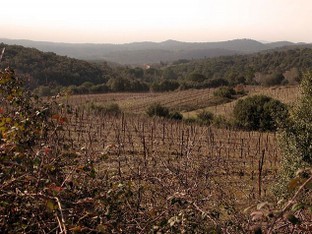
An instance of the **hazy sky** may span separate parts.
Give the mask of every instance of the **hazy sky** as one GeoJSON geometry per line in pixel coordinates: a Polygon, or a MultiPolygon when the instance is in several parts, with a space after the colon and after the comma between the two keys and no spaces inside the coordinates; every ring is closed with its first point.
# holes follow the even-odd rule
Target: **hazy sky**
{"type": "Polygon", "coordinates": [[[0,38],[25,39],[64,42],[120,43],[138,41],[163,41],[169,39],[185,41],[220,41],[241,38],[249,38],[268,41],[287,40],[297,42],[312,42],[312,0],[6,0],[0,0],[1,5],[0,22],[0,38]]]}

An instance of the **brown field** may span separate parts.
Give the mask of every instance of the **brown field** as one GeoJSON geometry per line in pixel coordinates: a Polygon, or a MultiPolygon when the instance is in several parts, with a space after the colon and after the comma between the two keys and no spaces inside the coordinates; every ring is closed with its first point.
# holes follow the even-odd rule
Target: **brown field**
{"type": "Polygon", "coordinates": [[[114,116],[92,116],[82,112],[77,112],[77,115],[68,116],[70,125],[64,130],[63,141],[69,138],[73,139],[71,143],[73,149],[85,149],[87,157],[95,163],[98,173],[104,173],[113,178],[140,183],[144,188],[144,196],[147,200],[145,205],[151,205],[153,200],[164,202],[171,195],[178,192],[190,196],[205,209],[217,208],[225,199],[232,207],[246,207],[256,200],[270,195],[270,187],[279,167],[280,153],[276,141],[276,136],[271,133],[248,132],[220,129],[209,127],[185,124],[186,123],[159,119],[150,119],[143,116],[130,116],[126,115],[114,116]],[[259,168],[260,160],[264,160],[263,167],[259,168]]]}
{"type": "MultiPolygon", "coordinates": [[[[117,93],[46,98],[44,103],[21,89],[12,72],[4,73],[2,83],[6,85],[2,93],[0,144],[1,163],[0,168],[0,233],[149,233],[161,234],[173,233],[307,233],[311,229],[310,194],[308,188],[312,178],[306,179],[308,171],[302,170],[298,176],[281,184],[278,177],[285,174],[285,168],[281,171],[282,162],[286,161],[279,146],[279,133],[239,130],[231,117],[236,101],[248,96],[264,94],[290,104],[298,98],[298,87],[293,86],[268,88],[244,87],[248,94],[244,96],[237,94],[232,98],[215,96],[214,89],[192,90],[162,93],[117,93]],[[209,110],[216,116],[221,115],[228,119],[214,118],[212,122],[199,119],[173,120],[168,118],[148,117],[145,112],[152,103],[159,103],[174,111],[181,111],[185,117],[194,116],[203,109],[209,110]],[[279,201],[273,189],[278,192],[294,192],[293,197],[279,201]]],[[[298,146],[284,140],[292,148],[298,146]]]]}
{"type": "MultiPolygon", "coordinates": [[[[117,93],[111,94],[73,96],[66,101],[74,106],[80,106],[86,103],[92,103],[102,104],[116,102],[126,114],[122,116],[93,116],[86,112],[77,111],[76,115],[71,116],[69,128],[64,132],[65,136],[75,136],[73,143],[75,148],[88,148],[88,155],[101,155],[107,159],[105,163],[98,164],[98,170],[107,173],[133,180],[139,173],[144,179],[140,182],[148,184],[153,180],[153,193],[157,193],[160,185],[165,186],[166,196],[178,191],[192,194],[196,193],[202,199],[210,198],[205,206],[211,207],[218,197],[222,195],[229,198],[237,205],[244,206],[263,196],[268,195],[269,188],[278,171],[280,159],[280,154],[275,133],[247,132],[184,124],[186,123],[159,119],[150,119],[141,115],[135,116],[126,113],[144,113],[147,106],[154,102],[158,102],[172,109],[179,110],[193,110],[193,112],[184,112],[185,115],[194,113],[210,104],[213,97],[213,89],[205,89],[163,93],[117,93]],[[263,157],[264,163],[260,171],[259,164],[263,157]]],[[[257,87],[247,87],[249,95],[265,94],[289,103],[294,100],[297,95],[298,87],[261,88],[257,87]]],[[[208,107],[213,113],[224,114],[229,114],[235,103],[235,101],[225,104],[208,107]]]]}
{"type": "MultiPolygon", "coordinates": [[[[225,221],[233,218],[238,210],[242,210],[247,207],[272,198],[271,188],[277,178],[280,165],[281,153],[278,146],[277,135],[273,133],[249,132],[218,128],[156,118],[148,118],[143,113],[151,103],[158,102],[174,110],[184,111],[184,115],[192,115],[201,109],[207,109],[215,113],[229,116],[236,101],[224,104],[212,106],[213,94],[213,89],[161,93],[121,93],[75,96],[67,98],[65,102],[72,105],[72,112],[68,115],[64,114],[69,124],[63,129],[61,140],[70,144],[72,149],[82,150],[85,158],[94,163],[97,173],[117,183],[121,181],[129,183],[139,190],[140,198],[140,206],[148,212],[152,212],[166,209],[168,200],[172,196],[181,196],[189,201],[202,211],[217,212],[219,220],[225,221]],[[95,115],[80,107],[90,103],[102,104],[117,103],[125,113],[120,115],[95,115]]],[[[294,101],[298,95],[298,86],[272,88],[247,87],[249,95],[264,94],[279,99],[288,104],[294,101]]]]}

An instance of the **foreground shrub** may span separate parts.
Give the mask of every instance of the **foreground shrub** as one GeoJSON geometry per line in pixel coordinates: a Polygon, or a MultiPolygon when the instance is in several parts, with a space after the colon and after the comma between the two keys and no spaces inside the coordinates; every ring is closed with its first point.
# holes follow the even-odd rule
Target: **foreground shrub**
{"type": "Polygon", "coordinates": [[[312,139],[312,73],[307,73],[309,74],[304,75],[303,79],[301,83],[300,89],[302,96],[299,100],[290,110],[290,116],[287,128],[284,129],[285,138],[284,139],[288,143],[286,148],[289,153],[293,155],[297,155],[301,160],[311,165],[312,163],[312,149],[311,145],[312,139]]]}
{"type": "Polygon", "coordinates": [[[0,72],[0,97],[1,101],[0,114],[0,182],[1,186],[0,193],[1,200],[0,205],[0,233],[18,233],[35,232],[40,229],[51,230],[58,226],[56,217],[61,219],[60,214],[58,213],[53,214],[53,210],[58,210],[60,206],[58,197],[54,192],[60,188],[59,186],[65,178],[62,168],[63,161],[57,151],[52,152],[50,147],[54,140],[57,128],[66,120],[58,115],[51,115],[52,110],[50,105],[40,103],[31,96],[30,93],[23,90],[21,82],[15,77],[14,71],[0,72]]]}
{"type": "Polygon", "coordinates": [[[312,150],[311,146],[312,136],[312,73],[307,73],[303,78],[301,85],[301,90],[302,96],[295,105],[290,108],[290,115],[280,132],[280,144],[283,153],[282,162],[282,167],[280,171],[278,183],[275,183],[273,190],[279,199],[279,202],[263,202],[257,205],[257,210],[251,213],[252,220],[258,221],[258,233],[262,233],[262,230],[266,230],[266,233],[311,233],[312,201],[311,197],[312,187],[312,150]]]}
{"type": "Polygon", "coordinates": [[[288,115],[287,106],[279,101],[267,96],[261,95],[254,95],[256,96],[249,97],[245,99],[238,101],[234,108],[234,116],[237,126],[247,130],[255,130],[268,131],[266,130],[272,131],[276,130],[279,124],[286,120],[288,115]]]}
{"type": "Polygon", "coordinates": [[[87,155],[85,151],[72,148],[67,144],[63,134],[63,130],[68,120],[65,115],[67,109],[59,110],[60,106],[50,102],[43,103],[33,97],[22,88],[22,83],[15,77],[14,72],[9,70],[5,72],[0,71],[0,198],[0,233],[119,233],[121,229],[127,233],[136,233],[138,228],[130,224],[134,216],[143,221],[151,218],[135,215],[136,209],[132,210],[128,207],[135,207],[136,192],[131,185],[112,181],[108,182],[108,178],[104,175],[98,175],[94,167],[94,160],[91,155],[87,155]]]}
{"type": "MultiPolygon", "coordinates": [[[[311,145],[312,139],[312,73],[307,73],[309,74],[304,75],[300,88],[302,95],[298,102],[290,108],[290,115],[287,123],[281,132],[280,137],[280,141],[283,151],[283,170],[281,174],[279,192],[284,194],[289,192],[289,186],[288,181],[296,178],[296,174],[298,174],[298,170],[305,170],[312,167],[312,149],[311,145]]],[[[298,179],[297,182],[301,182],[298,179]]],[[[296,181],[292,182],[296,184],[296,181]]]]}

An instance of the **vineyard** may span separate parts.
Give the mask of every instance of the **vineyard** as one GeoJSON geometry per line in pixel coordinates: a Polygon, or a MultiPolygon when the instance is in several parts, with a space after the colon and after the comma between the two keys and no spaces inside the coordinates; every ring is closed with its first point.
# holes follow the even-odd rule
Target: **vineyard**
{"type": "MultiPolygon", "coordinates": [[[[18,81],[9,70],[2,74],[3,82],[1,117],[1,172],[0,232],[31,233],[163,233],[262,233],[262,231],[286,233],[296,230],[310,231],[311,225],[311,213],[307,213],[301,208],[296,210],[296,215],[300,217],[300,222],[283,216],[284,211],[274,214],[276,198],[272,191],[280,172],[282,156],[279,146],[278,134],[270,132],[245,131],[161,118],[149,118],[143,113],[151,103],[159,102],[173,109],[187,112],[205,108],[214,99],[213,90],[193,90],[155,94],[151,93],[127,94],[112,94],[48,98],[42,103],[20,89],[18,81]],[[97,112],[85,106],[93,103],[102,104],[116,102],[123,111],[116,113],[97,112]]],[[[289,103],[296,94],[297,87],[287,87],[279,89],[249,89],[249,95],[265,92],[270,92],[273,97],[286,97],[289,103]]],[[[228,105],[233,105],[233,102],[210,107],[224,109],[228,105]]],[[[311,178],[302,184],[301,191],[311,178]]],[[[295,188],[303,183],[296,181],[295,188]]]]}
{"type": "MultiPolygon", "coordinates": [[[[104,94],[82,95],[75,95],[65,99],[66,103],[76,106],[80,106],[89,103],[93,103],[101,105],[104,105],[108,103],[117,103],[124,112],[137,114],[140,113],[144,113],[149,105],[153,103],[159,103],[173,110],[181,111],[185,116],[192,115],[197,111],[202,109],[206,109],[211,111],[215,114],[225,115],[231,112],[236,102],[235,100],[228,103],[222,103],[222,101],[213,96],[214,89],[202,89],[196,90],[191,90],[179,91],[163,93],[112,93],[104,94]]],[[[281,87],[265,88],[257,86],[246,86],[244,89],[251,95],[263,94],[277,99],[288,104],[294,101],[298,96],[298,86],[285,86],[281,87]]]]}
{"type": "Polygon", "coordinates": [[[211,221],[226,223],[231,221],[236,214],[241,219],[246,219],[239,211],[251,205],[260,200],[271,196],[270,188],[279,168],[280,155],[275,135],[271,133],[247,132],[237,131],[192,125],[181,122],[159,119],[149,119],[143,116],[119,115],[111,115],[95,116],[85,112],[72,111],[76,114],[62,115],[70,124],[65,126],[60,136],[60,142],[68,144],[73,152],[82,151],[83,157],[95,167],[95,172],[116,183],[129,183],[134,187],[138,194],[137,206],[145,212],[157,214],[169,209],[168,204],[168,198],[182,199],[195,206],[203,212],[212,213],[211,221]]]}
{"type": "Polygon", "coordinates": [[[97,165],[98,171],[105,171],[114,177],[126,178],[132,180],[131,176],[140,175],[147,179],[152,178],[157,181],[171,181],[168,185],[168,191],[182,191],[205,197],[212,197],[218,189],[218,184],[222,184],[223,196],[232,195],[237,203],[245,204],[251,198],[259,198],[262,194],[267,195],[268,186],[276,175],[279,164],[279,152],[275,135],[271,133],[247,132],[222,129],[186,124],[181,122],[158,119],[150,119],[141,116],[137,117],[124,115],[116,116],[107,115],[103,116],[92,116],[79,111],[75,116],[68,118],[71,123],[63,133],[63,143],[67,138],[72,140],[71,144],[73,148],[82,149],[88,149],[87,156],[96,163],[100,157],[106,158],[105,163],[97,165]]]}

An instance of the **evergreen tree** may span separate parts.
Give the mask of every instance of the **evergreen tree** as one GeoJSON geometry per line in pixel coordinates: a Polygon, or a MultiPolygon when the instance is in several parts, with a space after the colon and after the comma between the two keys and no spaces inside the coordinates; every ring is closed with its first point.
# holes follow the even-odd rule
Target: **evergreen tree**
{"type": "Polygon", "coordinates": [[[283,170],[281,174],[280,191],[287,192],[286,188],[289,184],[289,180],[295,178],[296,174],[299,169],[311,169],[312,159],[312,72],[304,74],[301,84],[300,89],[302,97],[294,104],[290,110],[290,115],[287,123],[282,131],[280,135],[280,142],[284,153],[283,158],[283,170]]]}

